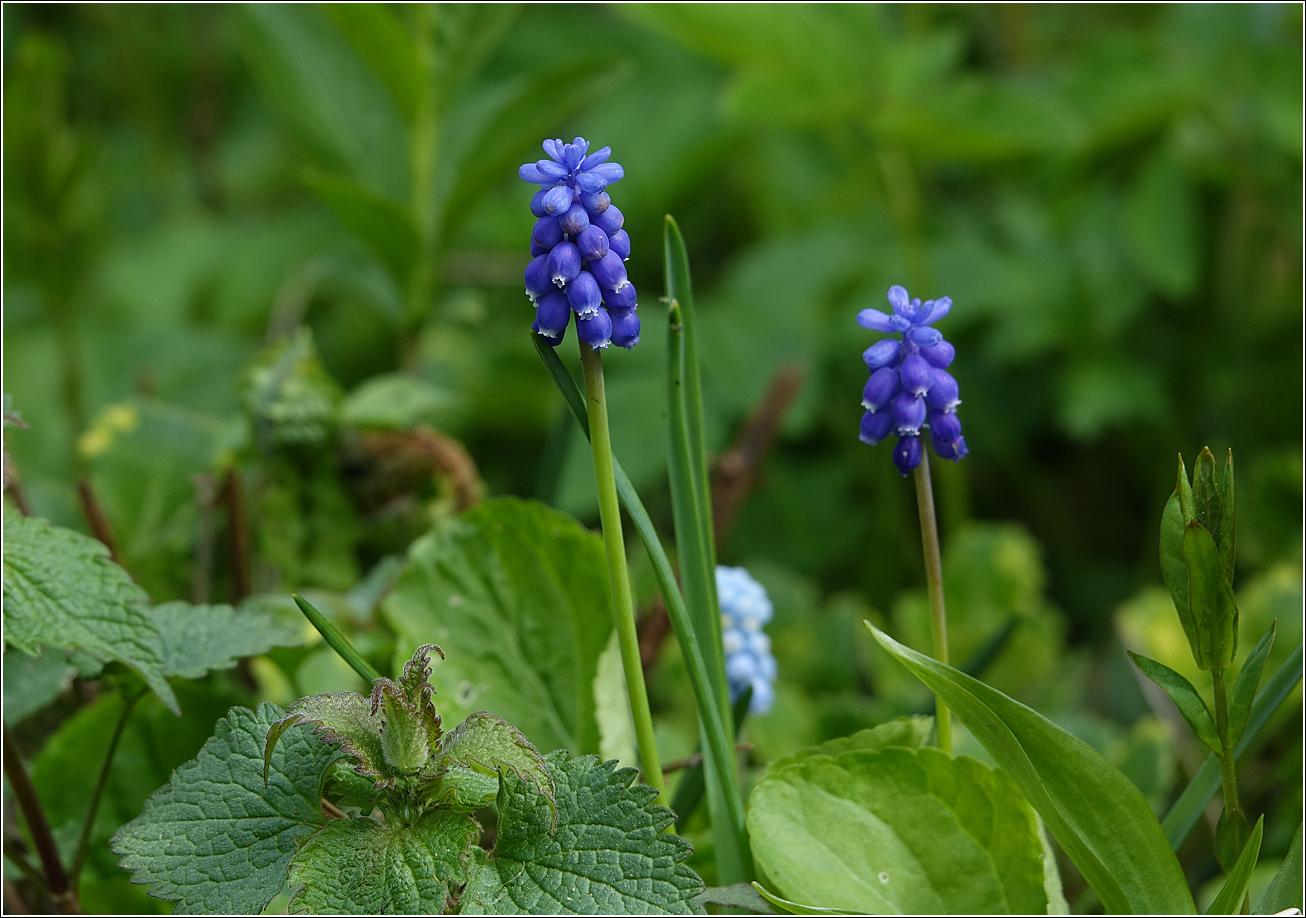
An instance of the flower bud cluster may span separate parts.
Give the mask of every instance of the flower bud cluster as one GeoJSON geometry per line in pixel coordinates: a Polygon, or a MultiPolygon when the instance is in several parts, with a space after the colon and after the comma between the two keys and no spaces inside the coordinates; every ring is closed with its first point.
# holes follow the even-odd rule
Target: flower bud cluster
{"type": "Polygon", "coordinates": [[[772,683],[776,679],[777,667],[768,635],[761,629],[773,618],[773,607],[764,587],[750,576],[744,568],[717,566],[716,582],[722,612],[723,638],[727,678],[732,703],[749,686],[752,690],[749,712],[762,715],[771,709],[775,695],[772,683]]]}
{"type": "Polygon", "coordinates": [[[892,315],[873,309],[861,310],[856,319],[863,328],[902,336],[881,340],[866,350],[862,357],[872,373],[863,390],[862,406],[866,409],[860,424],[860,440],[874,446],[893,433],[898,438],[891,458],[904,477],[921,462],[921,432],[926,429],[937,456],[957,462],[968,453],[956,409],[960,402],[957,382],[947,371],[955,356],[955,349],[931,326],[949,313],[952,303],[948,297],[923,302],[918,298],[910,298],[905,288],[896,284],[886,294],[893,310],[892,315]]]}
{"type": "Polygon", "coordinates": [[[537,312],[532,329],[556,347],[562,340],[574,312],[579,336],[589,347],[606,348],[611,342],[630,350],[639,340],[636,291],[628,279],[624,263],[631,253],[622,213],[611,201],[606,189],[625,175],[622,166],[608,161],[612,153],[608,146],[588,154],[589,143],[578,136],[570,145],[558,140],[544,140],[543,147],[549,158],[520,166],[519,177],[539,187],[529,205],[537,220],[531,233],[531,261],[525,271],[525,289],[537,312]]]}

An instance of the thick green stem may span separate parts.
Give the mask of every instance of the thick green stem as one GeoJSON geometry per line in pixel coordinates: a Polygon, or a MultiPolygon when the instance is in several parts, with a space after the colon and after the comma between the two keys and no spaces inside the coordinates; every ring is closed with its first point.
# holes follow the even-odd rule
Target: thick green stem
{"type": "Polygon", "coordinates": [[[111,766],[118,746],[134,706],[148,691],[143,689],[131,696],[123,698],[123,708],[109,742],[95,786],[91,796],[71,868],[69,872],[71,885],[76,888],[89,851],[89,847],[99,805],[111,771],[111,766]]]}
{"type": "Polygon", "coordinates": [[[581,342],[580,349],[588,402],[591,440],[600,515],[608,565],[614,617],[645,782],[658,790],[660,800],[666,788],[657,749],[640,656],[633,601],[628,572],[609,430],[601,353],[581,342]]]}
{"type": "Polygon", "coordinates": [[[1229,819],[1242,812],[1238,796],[1234,752],[1228,741],[1227,698],[1224,670],[1212,670],[1212,676],[1214,691],[1216,730],[1223,750],[1218,757],[1220,765],[1222,786],[1226,812],[1229,819]]]}
{"type": "MultiPolygon", "coordinates": [[[[942,663],[948,663],[946,615],[940,549],[927,450],[922,448],[920,463],[914,472],[931,618],[931,629],[935,659],[942,663]]],[[[952,751],[950,715],[945,703],[936,696],[936,722],[939,748],[949,755],[952,751]]]]}

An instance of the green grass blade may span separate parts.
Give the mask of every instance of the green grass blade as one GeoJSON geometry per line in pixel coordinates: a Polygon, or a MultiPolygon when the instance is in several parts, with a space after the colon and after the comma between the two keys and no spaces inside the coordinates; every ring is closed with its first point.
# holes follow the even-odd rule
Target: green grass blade
{"type": "Polygon", "coordinates": [[[1303,826],[1299,824],[1287,855],[1252,913],[1260,915],[1270,915],[1292,908],[1301,908],[1303,904],[1303,826]]]}
{"type": "Polygon", "coordinates": [[[1258,859],[1262,841],[1264,825],[1263,815],[1257,822],[1242,852],[1233,867],[1219,893],[1205,913],[1209,915],[1233,915],[1239,913],[1253,871],[1258,859]]]}
{"type": "MultiPolygon", "coordinates": [[[[671,808],[676,815],[676,829],[682,834],[701,802],[705,791],[704,764],[700,763],[686,769],[678,784],[672,803],[671,808]]],[[[752,688],[748,687],[741,694],[733,706],[733,717],[736,739],[738,740],[752,697],[752,688]]],[[[701,742],[694,752],[701,753],[703,746],[701,742]]]]}
{"type": "Polygon", "coordinates": [[[382,677],[380,673],[371,666],[336,627],[311,604],[297,594],[292,594],[293,599],[301,611],[329,645],[369,684],[382,677]]]}
{"type": "MultiPolygon", "coordinates": [[[[1213,753],[1207,758],[1161,823],[1173,849],[1177,849],[1183,843],[1221,786],[1220,768],[1216,757],[1213,753]]],[[[1240,758],[1272,714],[1303,678],[1303,645],[1299,645],[1290,657],[1263,686],[1252,705],[1241,740],[1235,748],[1235,756],[1240,758]]]]}
{"type": "MultiPolygon", "coordinates": [[[[674,632],[680,645],[698,710],[706,748],[712,750],[714,762],[728,762],[729,768],[713,768],[708,774],[721,785],[729,826],[738,826],[742,837],[744,822],[743,802],[734,761],[732,734],[716,703],[715,687],[691,622],[690,616],[672,567],[649,516],[619,461],[614,456],[613,461],[618,497],[631,520],[651,560],[674,632]]],[[[588,438],[589,424],[586,403],[577,384],[551,346],[533,332],[532,339],[542,361],[561,392],[571,412],[588,438]]],[[[745,866],[751,870],[751,858],[745,842],[742,849],[745,866]]]]}

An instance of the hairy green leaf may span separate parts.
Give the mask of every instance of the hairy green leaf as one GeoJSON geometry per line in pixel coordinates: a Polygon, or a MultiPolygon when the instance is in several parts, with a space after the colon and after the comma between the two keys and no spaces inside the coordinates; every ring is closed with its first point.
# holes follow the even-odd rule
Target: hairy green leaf
{"type": "Polygon", "coordinates": [[[1261,678],[1266,660],[1272,648],[1277,630],[1277,622],[1274,622],[1243,663],[1233,687],[1229,700],[1228,719],[1228,739],[1231,744],[1237,744],[1242,737],[1261,678]]]}
{"type": "Polygon", "coordinates": [[[167,675],[199,680],[210,671],[232,668],[240,659],[263,654],[276,647],[297,646],[303,643],[300,631],[261,608],[249,606],[237,610],[227,605],[193,605],[178,601],[154,606],[149,613],[161,635],[164,670],[167,675]]]}
{"type": "Polygon", "coordinates": [[[768,774],[751,793],[748,822],[753,851],[759,867],[785,898],[824,908],[843,908],[865,913],[1044,913],[1048,910],[1037,817],[1008,777],[967,757],[952,758],[937,750],[890,747],[878,750],[853,750],[834,756],[816,754],[768,774]]]}
{"type": "MultiPolygon", "coordinates": [[[[556,787],[542,755],[517,728],[489,712],[478,712],[473,714],[445,737],[441,751],[442,759],[450,764],[457,764],[469,769],[481,769],[502,774],[506,770],[511,770],[518,779],[529,782],[556,807],[556,787]]],[[[445,781],[458,789],[460,778],[459,772],[450,772],[445,781]]],[[[482,787],[483,783],[472,780],[476,787],[482,787]]]]}
{"type": "Polygon", "coordinates": [[[1167,693],[1201,741],[1214,752],[1219,753],[1222,749],[1213,719],[1199,693],[1185,677],[1161,663],[1131,651],[1127,651],[1131,659],[1143,674],[1167,693]]]}
{"type": "Polygon", "coordinates": [[[56,650],[48,650],[36,658],[21,651],[6,649],[4,653],[3,672],[3,715],[5,723],[14,724],[49,704],[70,687],[78,671],[68,662],[67,655],[56,650]]]}
{"type": "Polygon", "coordinates": [[[263,753],[265,775],[268,770],[282,735],[293,726],[314,724],[313,734],[325,743],[333,744],[353,759],[355,772],[374,777],[378,786],[392,784],[393,779],[385,759],[382,746],[382,718],[374,714],[372,702],[364,696],[350,692],[323,694],[298,700],[287,709],[286,715],[271,725],[266,735],[263,753]]]}
{"type": "Polygon", "coordinates": [[[110,561],[108,551],[100,542],[34,517],[27,518],[7,509],[3,516],[3,613],[5,642],[35,656],[43,646],[55,649],[81,649],[103,660],[118,660],[139,672],[150,687],[174,713],[180,713],[173,693],[165,679],[161,637],[147,610],[148,598],[121,567],[110,561]]]}
{"type": "Polygon", "coordinates": [[[150,797],[141,815],[116,833],[110,847],[122,857],[121,866],[133,872],[132,882],[149,886],[152,896],[177,901],[176,912],[260,912],[284,886],[290,861],[302,839],[316,832],[325,822],[319,803],[323,773],[337,752],[304,730],[287,735],[274,751],[265,783],[262,756],[268,729],[284,715],[275,705],[264,703],[256,711],[233,707],[196,758],[175,771],[170,782],[150,797]]]}
{"type": "Polygon", "coordinates": [[[557,830],[548,802],[533,785],[510,774],[504,775],[499,801],[499,832],[494,851],[476,865],[460,902],[464,914],[592,914],[597,913],[684,914],[699,911],[692,898],[703,890],[703,883],[685,863],[692,849],[682,838],[662,832],[674,820],[670,811],[653,803],[657,791],[644,785],[632,787],[634,769],[618,769],[615,762],[600,763],[595,756],[572,757],[560,750],[545,757],[557,790],[557,830]]]}
{"type": "Polygon", "coordinates": [[[1231,664],[1236,653],[1238,613],[1230,583],[1226,578],[1211,532],[1196,521],[1186,527],[1183,538],[1183,555],[1188,568],[1189,595],[1200,655],[1197,661],[1204,670],[1223,669],[1231,664]]]}
{"type": "Polygon", "coordinates": [[[1226,880],[1219,893],[1205,913],[1211,915],[1231,915],[1239,913],[1252,873],[1257,864],[1263,836],[1264,820],[1263,815],[1257,822],[1235,863],[1229,871],[1226,880]]]}
{"type": "Polygon", "coordinates": [[[488,501],[441,524],[411,547],[408,566],[382,607],[384,616],[397,633],[396,659],[406,659],[413,648],[434,638],[449,653],[449,659],[436,667],[430,680],[439,693],[441,711],[451,720],[464,719],[475,710],[489,710],[517,726],[543,750],[566,748],[579,753],[599,748],[592,687],[599,659],[613,627],[602,539],[582,528],[573,518],[535,502],[505,498],[488,501]]]}
{"type": "Polygon", "coordinates": [[[1148,803],[1134,785],[1087,744],[1048,721],[1044,717],[969,676],[902,645],[867,623],[877,641],[942,699],[1014,781],[1111,913],[1192,913],[1194,906],[1183,872],[1148,803]]]}
{"type": "Polygon", "coordinates": [[[768,771],[773,773],[816,755],[837,756],[845,752],[856,750],[874,751],[891,746],[899,746],[911,749],[919,749],[925,745],[934,727],[934,718],[929,716],[902,716],[872,728],[863,730],[846,737],[840,737],[776,760],[770,764],[768,771]]]}
{"type": "Polygon", "coordinates": [[[442,914],[449,903],[450,887],[466,882],[466,861],[480,830],[473,817],[444,808],[426,814],[411,825],[384,825],[369,818],[335,819],[309,839],[297,853],[290,865],[290,883],[295,889],[290,902],[290,913],[331,914],[442,914]]]}
{"type": "Polygon", "coordinates": [[[1283,863],[1271,881],[1254,910],[1254,914],[1265,915],[1274,914],[1292,908],[1302,909],[1303,903],[1303,826],[1299,825],[1283,863]]]}

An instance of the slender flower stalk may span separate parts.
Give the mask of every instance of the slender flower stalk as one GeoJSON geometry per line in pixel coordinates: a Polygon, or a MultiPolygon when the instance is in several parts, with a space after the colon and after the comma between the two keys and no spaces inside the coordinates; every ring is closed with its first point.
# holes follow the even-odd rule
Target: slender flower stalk
{"type": "Polygon", "coordinates": [[[614,616],[628,694],[645,782],[664,795],[665,783],[657,750],[640,655],[616,484],[607,413],[601,351],[581,341],[580,349],[588,402],[592,447],[601,523],[607,559],[614,616]]]}
{"type": "MultiPolygon", "coordinates": [[[[929,602],[931,617],[930,621],[934,655],[939,662],[948,664],[947,627],[940,549],[930,474],[928,454],[923,450],[920,463],[914,470],[929,602]]],[[[950,715],[947,705],[936,695],[936,720],[938,744],[943,753],[952,754],[950,715]]]]}
{"type": "MultiPolygon", "coordinates": [[[[928,430],[929,443],[938,456],[957,462],[969,453],[955,409],[960,403],[958,383],[946,370],[955,359],[955,349],[932,325],[950,313],[952,303],[949,297],[924,301],[911,298],[904,288],[895,284],[886,294],[893,312],[864,308],[856,318],[861,327],[900,336],[886,338],[870,346],[862,356],[871,374],[863,390],[860,439],[873,447],[893,433],[899,437],[892,453],[893,462],[903,476],[914,474],[925,564],[934,655],[941,663],[948,663],[947,630],[940,549],[927,451],[922,443],[922,430],[928,430]]],[[[946,704],[935,696],[938,748],[952,753],[950,717],[946,704]]]]}

